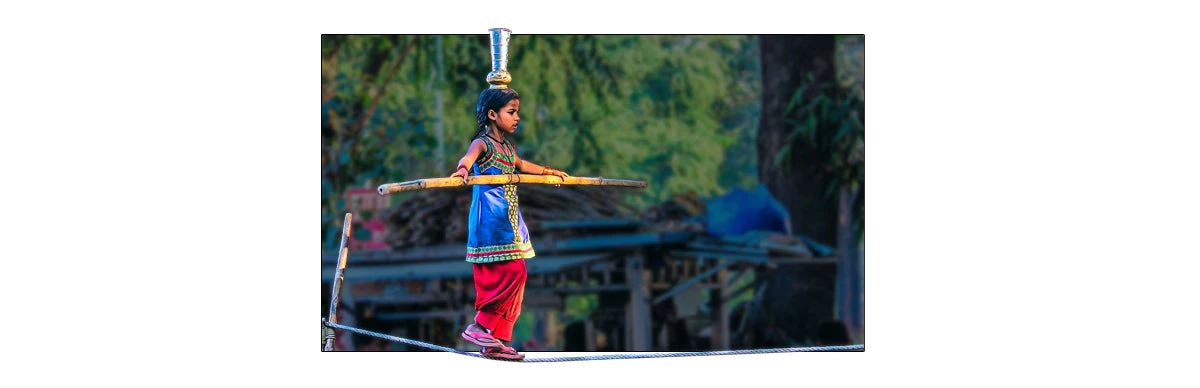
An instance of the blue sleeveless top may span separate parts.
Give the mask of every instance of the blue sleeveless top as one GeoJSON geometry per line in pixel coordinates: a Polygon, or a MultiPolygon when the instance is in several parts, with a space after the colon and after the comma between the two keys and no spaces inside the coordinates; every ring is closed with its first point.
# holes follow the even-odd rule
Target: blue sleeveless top
{"type": "MultiPolygon", "coordinates": [[[[520,212],[516,184],[485,184],[472,186],[472,199],[469,214],[466,262],[485,263],[519,259],[528,259],[535,256],[526,225],[520,212]]],[[[472,168],[472,175],[487,175],[510,174],[515,172],[516,151],[507,141],[501,145],[508,154],[498,151],[492,140],[484,138],[483,141],[487,147],[484,158],[476,161],[472,168]]]]}

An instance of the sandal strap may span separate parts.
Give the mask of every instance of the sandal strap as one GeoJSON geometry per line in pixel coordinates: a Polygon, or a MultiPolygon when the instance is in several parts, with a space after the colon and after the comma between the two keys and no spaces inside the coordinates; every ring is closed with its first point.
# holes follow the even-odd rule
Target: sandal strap
{"type": "Polygon", "coordinates": [[[500,347],[490,347],[484,348],[484,351],[488,353],[503,353],[515,355],[520,354],[514,348],[506,346],[500,347]]]}
{"type": "Polygon", "coordinates": [[[464,335],[474,338],[476,340],[483,342],[500,344],[501,343],[498,339],[491,335],[486,333],[476,333],[464,332],[464,335]]]}

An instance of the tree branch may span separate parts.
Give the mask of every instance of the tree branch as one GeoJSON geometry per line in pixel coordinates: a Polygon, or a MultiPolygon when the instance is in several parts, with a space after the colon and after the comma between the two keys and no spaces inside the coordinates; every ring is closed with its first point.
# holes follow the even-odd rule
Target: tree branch
{"type": "Polygon", "coordinates": [[[337,58],[343,46],[346,39],[337,39],[334,35],[329,38],[333,43],[333,48],[323,54],[322,63],[322,74],[325,82],[322,83],[322,104],[326,103],[332,99],[335,95],[337,71],[337,58]]]}
{"type": "Polygon", "coordinates": [[[322,104],[327,103],[334,98],[337,85],[336,79],[337,77],[337,62],[336,57],[323,61],[322,74],[325,79],[322,81],[322,95],[321,100],[322,104]]]}
{"type": "Polygon", "coordinates": [[[401,66],[404,62],[406,57],[413,49],[420,36],[414,36],[403,49],[400,55],[386,75],[386,79],[382,82],[376,82],[375,89],[372,100],[366,111],[355,120],[347,129],[346,133],[352,137],[356,135],[366,124],[378,106],[384,94],[384,89],[391,83],[401,66]]]}

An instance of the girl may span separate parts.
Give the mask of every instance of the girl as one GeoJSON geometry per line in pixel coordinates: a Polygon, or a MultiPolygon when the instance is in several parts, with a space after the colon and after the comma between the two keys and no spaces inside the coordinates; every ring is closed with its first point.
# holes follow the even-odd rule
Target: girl
{"type": "MultiPolygon", "coordinates": [[[[520,361],[524,356],[502,342],[511,341],[513,327],[520,313],[527,273],[524,260],[535,256],[523,218],[520,212],[515,184],[481,184],[472,186],[472,200],[469,213],[466,261],[472,263],[476,296],[475,307],[478,315],[462,334],[463,338],[482,347],[481,353],[486,356],[520,361]]],[[[462,177],[465,184],[467,175],[489,175],[519,173],[549,175],[568,177],[567,173],[538,165],[520,158],[506,136],[516,133],[519,121],[520,97],[515,90],[508,88],[490,88],[481,93],[476,110],[477,130],[469,147],[451,177],[462,177]]]]}

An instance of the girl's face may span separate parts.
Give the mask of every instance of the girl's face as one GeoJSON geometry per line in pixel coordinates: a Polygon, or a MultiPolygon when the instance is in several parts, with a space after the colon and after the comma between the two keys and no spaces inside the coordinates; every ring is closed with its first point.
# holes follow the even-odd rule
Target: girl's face
{"type": "Polygon", "coordinates": [[[497,129],[509,134],[515,133],[520,118],[518,113],[520,106],[519,99],[513,99],[498,111],[489,111],[488,116],[494,123],[497,129]]]}

